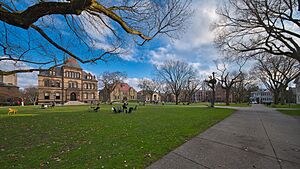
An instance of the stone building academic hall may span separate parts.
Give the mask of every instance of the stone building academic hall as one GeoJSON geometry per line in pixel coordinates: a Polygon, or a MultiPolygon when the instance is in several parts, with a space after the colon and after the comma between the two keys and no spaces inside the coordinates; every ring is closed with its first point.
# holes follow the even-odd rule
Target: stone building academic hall
{"type": "Polygon", "coordinates": [[[98,91],[98,82],[95,76],[82,70],[82,69],[78,63],[74,58],[69,58],[64,64],[63,66],[54,68],[53,70],[47,71],[40,71],[38,77],[39,100],[39,104],[49,104],[54,102],[59,104],[63,104],[69,102],[74,102],[93,103],[98,102],[99,98],[98,91]]]}

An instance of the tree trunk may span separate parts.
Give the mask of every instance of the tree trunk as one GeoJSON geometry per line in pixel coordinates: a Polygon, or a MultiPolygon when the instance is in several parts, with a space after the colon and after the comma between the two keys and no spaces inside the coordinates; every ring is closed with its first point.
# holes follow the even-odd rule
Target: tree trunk
{"type": "Polygon", "coordinates": [[[225,91],[226,95],[225,101],[227,106],[229,105],[229,99],[230,93],[230,89],[227,88],[225,91]]]}
{"type": "Polygon", "coordinates": [[[279,93],[280,92],[277,91],[273,92],[274,96],[274,103],[276,106],[279,102],[279,93]]]}
{"type": "Polygon", "coordinates": [[[178,105],[178,101],[179,95],[175,95],[175,99],[176,105],[178,105]]]}
{"type": "Polygon", "coordinates": [[[212,91],[213,90],[212,94],[211,107],[214,107],[215,103],[215,87],[213,83],[212,91]]]}
{"type": "Polygon", "coordinates": [[[279,97],[280,95],[280,102],[283,106],[285,104],[286,98],[286,90],[285,92],[286,87],[284,87],[280,92],[279,97]]]}

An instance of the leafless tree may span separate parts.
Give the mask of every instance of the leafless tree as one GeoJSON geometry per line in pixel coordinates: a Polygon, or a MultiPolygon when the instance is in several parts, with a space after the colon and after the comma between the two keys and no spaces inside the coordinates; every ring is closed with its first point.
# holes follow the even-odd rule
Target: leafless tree
{"type": "Polygon", "coordinates": [[[163,65],[159,66],[156,67],[157,71],[157,78],[159,79],[166,84],[168,88],[170,88],[172,92],[175,96],[175,101],[177,105],[179,102],[179,97],[182,92],[185,88],[187,83],[188,83],[188,80],[193,79],[195,76],[195,72],[192,67],[188,64],[184,62],[180,61],[168,60],[163,63],[163,65]]]}
{"type": "Polygon", "coordinates": [[[281,56],[280,56],[261,55],[263,56],[261,56],[257,58],[257,62],[253,70],[253,74],[255,74],[264,84],[273,94],[274,98],[274,104],[278,104],[280,95],[285,91],[288,86],[288,84],[296,78],[300,73],[300,64],[295,59],[281,56]]]}
{"type": "Polygon", "coordinates": [[[245,72],[243,72],[238,78],[238,82],[233,85],[231,92],[233,93],[234,99],[236,102],[237,103],[242,103],[249,102],[250,94],[252,91],[256,86],[255,81],[255,77],[250,75],[249,73],[245,72]]]}
{"type": "Polygon", "coordinates": [[[246,57],[258,55],[264,52],[266,52],[275,56],[284,56],[298,60],[300,63],[300,48],[299,44],[300,38],[300,21],[298,8],[300,4],[300,0],[226,0],[217,11],[221,19],[222,20],[215,24],[219,33],[216,39],[217,45],[222,49],[228,52],[237,52],[246,57]]]}
{"type": "MultiPolygon", "coordinates": [[[[138,87],[142,89],[143,91],[143,97],[145,98],[147,94],[151,95],[151,96],[156,92],[158,91],[160,86],[159,87],[159,83],[154,80],[146,79],[141,79],[138,83],[138,87]]],[[[151,98],[152,100],[152,97],[151,98]]]]}
{"type": "Polygon", "coordinates": [[[190,103],[193,95],[198,91],[199,91],[202,85],[201,80],[192,76],[188,80],[183,93],[184,97],[183,95],[184,99],[183,100],[187,102],[188,102],[188,104],[190,103]]]}
{"type": "Polygon", "coordinates": [[[210,100],[212,109],[214,107],[216,98],[215,94],[216,92],[215,93],[216,88],[217,80],[215,77],[216,72],[212,72],[212,76],[209,76],[209,79],[205,79],[204,82],[212,91],[211,99],[210,100]]]}
{"type": "Polygon", "coordinates": [[[38,100],[38,88],[36,87],[29,87],[27,88],[26,88],[22,90],[21,91],[21,96],[25,102],[29,102],[34,104],[35,106],[38,100]]]}
{"type": "Polygon", "coordinates": [[[159,35],[164,35],[175,39],[181,31],[185,28],[186,22],[192,13],[191,6],[191,0],[114,0],[110,1],[92,0],[50,0],[44,1],[38,0],[24,1],[4,0],[0,2],[0,42],[1,56],[0,61],[9,60],[16,62],[23,62],[29,65],[29,69],[7,71],[1,70],[0,74],[8,74],[20,72],[29,72],[42,70],[63,64],[66,57],[72,57],[82,63],[94,63],[99,60],[106,60],[114,55],[128,55],[133,44],[142,45],[159,35]]]}
{"type": "Polygon", "coordinates": [[[225,101],[226,105],[229,105],[229,99],[231,92],[232,87],[237,83],[242,82],[244,79],[242,77],[243,74],[242,69],[246,62],[247,61],[243,60],[240,59],[235,62],[231,62],[230,60],[226,60],[222,59],[221,62],[222,63],[215,62],[216,64],[217,69],[219,72],[219,74],[217,78],[220,83],[222,88],[225,89],[226,97],[225,96],[225,101]],[[234,68],[237,67],[237,69],[234,68]]]}
{"type": "Polygon", "coordinates": [[[111,100],[110,95],[113,90],[114,90],[117,83],[122,83],[127,77],[128,76],[124,73],[120,72],[103,72],[101,76],[98,78],[100,82],[102,87],[103,87],[101,95],[102,93],[103,97],[103,101],[108,102],[112,101],[111,100]]]}

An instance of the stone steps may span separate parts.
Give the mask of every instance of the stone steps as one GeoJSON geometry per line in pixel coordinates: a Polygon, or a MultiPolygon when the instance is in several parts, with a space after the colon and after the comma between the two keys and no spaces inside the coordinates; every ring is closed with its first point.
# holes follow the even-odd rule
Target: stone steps
{"type": "Polygon", "coordinates": [[[68,102],[63,105],[85,105],[85,103],[77,101],[68,101],[68,102]]]}

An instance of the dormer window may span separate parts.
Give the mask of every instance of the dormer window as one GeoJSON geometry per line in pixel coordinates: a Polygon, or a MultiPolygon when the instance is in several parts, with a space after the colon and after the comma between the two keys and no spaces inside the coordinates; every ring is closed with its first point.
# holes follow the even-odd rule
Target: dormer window
{"type": "Polygon", "coordinates": [[[49,71],[49,74],[52,76],[56,76],[56,72],[54,71],[49,71]]]}

